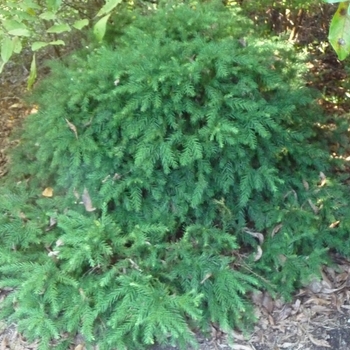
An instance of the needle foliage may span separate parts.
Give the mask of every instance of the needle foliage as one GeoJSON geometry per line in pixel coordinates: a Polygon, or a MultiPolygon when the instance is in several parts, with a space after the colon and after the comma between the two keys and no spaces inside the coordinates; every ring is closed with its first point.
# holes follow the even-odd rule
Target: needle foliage
{"type": "Polygon", "coordinates": [[[193,2],[164,7],[136,17],[115,44],[97,49],[86,56],[75,54],[64,63],[52,64],[52,73],[36,90],[32,98],[38,107],[38,112],[28,117],[13,155],[11,169],[5,184],[1,187],[0,212],[0,286],[14,288],[2,305],[1,316],[17,323],[29,340],[40,339],[40,349],[58,348],[65,349],[78,333],[87,346],[99,345],[99,349],[141,349],[156,342],[177,344],[186,349],[189,344],[195,344],[194,332],[200,329],[206,331],[212,322],[225,331],[235,328],[247,330],[254,320],[249,294],[257,288],[277,289],[285,297],[311,274],[315,274],[326,257],[326,248],[333,247],[348,253],[346,202],[337,186],[326,177],[320,187],[319,172],[327,173],[328,155],[322,142],[324,117],[302,77],[303,64],[290,48],[276,41],[261,40],[255,36],[250,22],[234,10],[216,3],[202,4],[193,2]],[[328,227],[334,220],[342,220],[336,229],[328,227]]]}

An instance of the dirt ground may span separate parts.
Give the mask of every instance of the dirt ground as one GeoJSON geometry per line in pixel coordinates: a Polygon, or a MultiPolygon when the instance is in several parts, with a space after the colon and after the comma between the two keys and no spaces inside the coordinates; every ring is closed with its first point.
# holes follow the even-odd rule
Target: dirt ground
{"type": "MultiPolygon", "coordinates": [[[[334,266],[322,268],[322,280],[315,280],[298,291],[290,302],[285,302],[281,300],[274,300],[266,293],[257,293],[251,296],[256,308],[257,322],[252,333],[247,335],[236,332],[229,334],[224,334],[213,325],[211,334],[207,336],[198,335],[199,349],[204,350],[230,349],[239,350],[325,350],[329,349],[340,350],[350,350],[350,262],[340,257],[334,257],[334,266]]],[[[32,107],[26,105],[23,101],[22,96],[25,90],[27,73],[25,66],[15,65],[7,68],[6,72],[0,76],[0,178],[7,173],[8,161],[5,150],[16,144],[16,140],[11,141],[9,137],[12,132],[31,111],[32,107]]],[[[22,350],[37,349],[38,343],[29,344],[17,331],[15,324],[10,324],[0,321],[0,349],[22,350]]],[[[72,350],[85,350],[83,342],[78,335],[76,343],[71,345],[72,350]]],[[[6,289],[0,290],[0,303],[9,294],[6,289]]],[[[162,347],[156,346],[151,350],[177,350],[173,347],[162,347]]]]}

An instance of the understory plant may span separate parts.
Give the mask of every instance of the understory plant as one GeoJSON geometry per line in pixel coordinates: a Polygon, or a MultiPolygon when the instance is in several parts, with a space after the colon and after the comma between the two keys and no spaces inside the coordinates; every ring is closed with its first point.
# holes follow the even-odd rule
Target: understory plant
{"type": "Polygon", "coordinates": [[[195,331],[207,331],[211,323],[225,331],[235,328],[247,331],[254,321],[253,309],[248,297],[257,288],[277,291],[286,297],[311,274],[316,275],[329,247],[349,254],[347,203],[339,186],[329,176],[329,157],[323,139],[325,117],[318,107],[313,92],[304,86],[302,61],[284,43],[256,39],[250,23],[235,10],[216,3],[202,4],[191,1],[187,4],[160,6],[158,10],[138,15],[117,41],[116,46],[101,47],[87,56],[76,54],[63,63],[53,63],[51,75],[37,87],[31,99],[39,110],[27,118],[12,157],[10,172],[0,188],[0,286],[14,289],[1,305],[1,316],[15,323],[29,340],[40,339],[40,349],[67,349],[77,334],[89,349],[96,345],[101,349],[141,349],[155,343],[176,344],[186,349],[189,344],[195,345],[195,331]]]}

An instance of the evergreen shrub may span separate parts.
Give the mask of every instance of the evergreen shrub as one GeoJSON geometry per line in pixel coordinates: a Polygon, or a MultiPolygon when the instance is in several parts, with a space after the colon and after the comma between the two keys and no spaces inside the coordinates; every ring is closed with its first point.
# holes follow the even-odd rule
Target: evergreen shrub
{"type": "Polygon", "coordinates": [[[317,274],[329,246],[348,254],[346,201],[329,178],[318,179],[320,171],[327,175],[328,156],[321,140],[324,119],[310,90],[304,87],[302,63],[290,48],[275,41],[260,40],[254,36],[251,24],[236,11],[217,4],[202,5],[191,2],[192,6],[184,4],[165,7],[136,17],[118,41],[117,47],[102,47],[84,57],[75,54],[64,64],[54,63],[50,77],[41,83],[32,97],[39,110],[28,118],[12,158],[11,172],[1,188],[0,211],[0,285],[14,288],[1,307],[1,316],[17,324],[29,340],[40,339],[41,349],[58,348],[66,350],[76,333],[83,337],[87,346],[98,344],[100,349],[141,349],[156,342],[178,344],[183,348],[195,343],[194,332],[199,329],[206,330],[212,322],[225,331],[234,328],[247,329],[254,319],[249,294],[256,288],[277,289],[285,297],[311,274],[317,274]],[[328,227],[335,220],[342,221],[337,227],[328,227]]]}

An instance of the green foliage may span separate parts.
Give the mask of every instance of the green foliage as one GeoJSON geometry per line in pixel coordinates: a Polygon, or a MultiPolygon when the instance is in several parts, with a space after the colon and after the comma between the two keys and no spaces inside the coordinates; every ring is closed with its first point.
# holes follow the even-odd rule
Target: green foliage
{"type": "Polygon", "coordinates": [[[99,344],[100,349],[140,349],[155,342],[179,344],[183,348],[194,343],[193,330],[200,326],[204,331],[212,321],[226,331],[234,327],[248,329],[254,318],[248,294],[256,288],[277,289],[285,297],[325,261],[327,247],[349,254],[348,238],[347,199],[341,195],[342,188],[329,180],[322,186],[318,185],[320,171],[327,173],[328,156],[322,143],[324,117],[314,101],[313,93],[303,85],[301,60],[282,43],[255,39],[251,24],[234,9],[229,10],[218,4],[204,5],[175,5],[137,16],[118,42],[118,49],[98,48],[87,57],[73,56],[65,63],[54,63],[51,77],[39,86],[32,98],[40,110],[26,120],[20,143],[13,154],[11,171],[0,191],[0,260],[1,286],[11,286],[15,289],[5,302],[0,314],[17,323],[28,339],[40,338],[42,350],[56,346],[64,350],[76,333],[81,334],[88,345],[99,344]],[[342,221],[338,228],[328,228],[336,220],[342,221]]]}
{"type": "MultiPolygon", "coordinates": [[[[47,0],[43,1],[33,0],[24,0],[19,2],[15,0],[0,1],[0,39],[1,43],[0,50],[1,55],[0,66],[0,74],[4,67],[14,54],[20,54],[24,48],[30,49],[34,52],[51,45],[55,47],[57,55],[59,53],[58,46],[64,46],[69,40],[68,34],[72,31],[77,37],[77,31],[81,31],[93,22],[94,33],[98,41],[102,40],[106,30],[107,21],[115,9],[123,0],[109,0],[104,5],[101,1],[82,0],[71,2],[63,2],[59,0],[47,0]]],[[[32,86],[35,80],[32,75],[36,75],[36,66],[32,64],[31,69],[31,76],[28,82],[28,88],[32,86]]],[[[35,54],[33,59],[35,65],[35,54]]]]}
{"type": "Polygon", "coordinates": [[[336,2],[340,2],[339,6],[332,19],[329,31],[329,40],[333,48],[336,52],[338,56],[339,60],[343,60],[349,55],[350,49],[350,13],[349,2],[339,1],[334,1],[326,0],[324,1],[333,3],[336,2]]]}

